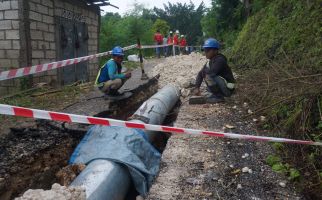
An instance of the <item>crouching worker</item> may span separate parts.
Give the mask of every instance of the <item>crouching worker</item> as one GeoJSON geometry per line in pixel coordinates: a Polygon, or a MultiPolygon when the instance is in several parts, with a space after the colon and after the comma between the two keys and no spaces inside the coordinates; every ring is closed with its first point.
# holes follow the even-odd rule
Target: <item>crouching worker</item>
{"type": "Polygon", "coordinates": [[[212,94],[205,100],[209,103],[216,103],[223,102],[225,97],[230,97],[235,89],[235,80],[232,72],[229,66],[228,66],[226,57],[219,52],[220,46],[219,42],[216,39],[210,38],[205,41],[203,46],[205,53],[206,57],[208,61],[203,67],[196,77],[196,86],[192,92],[195,95],[200,94],[200,87],[204,79],[207,86],[207,90],[212,94]]]}
{"type": "Polygon", "coordinates": [[[111,59],[105,64],[101,67],[97,76],[95,84],[100,90],[101,91],[107,95],[112,97],[121,95],[118,91],[119,87],[120,89],[125,82],[125,81],[131,77],[131,73],[121,73],[122,69],[122,62],[124,57],[124,53],[122,48],[118,46],[117,46],[113,48],[112,53],[112,59],[111,59]]]}

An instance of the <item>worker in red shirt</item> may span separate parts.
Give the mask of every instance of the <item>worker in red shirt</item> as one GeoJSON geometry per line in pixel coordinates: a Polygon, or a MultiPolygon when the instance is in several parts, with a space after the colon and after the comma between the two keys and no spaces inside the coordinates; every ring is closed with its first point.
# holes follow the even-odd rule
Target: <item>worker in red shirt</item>
{"type": "Polygon", "coordinates": [[[179,30],[176,30],[176,31],[173,38],[174,43],[175,47],[174,49],[175,51],[175,55],[177,55],[181,52],[179,52],[179,46],[178,48],[179,42],[179,30]]]}
{"type": "Polygon", "coordinates": [[[180,42],[180,50],[181,54],[186,54],[186,49],[187,43],[184,35],[181,35],[180,42]]]}
{"type": "MultiPolygon", "coordinates": [[[[169,35],[167,39],[167,44],[169,45],[173,45],[174,41],[173,40],[173,32],[171,31],[170,30],[169,35]]],[[[168,50],[167,53],[168,51],[168,56],[171,55],[172,55],[172,50],[173,46],[168,46],[168,48],[167,46],[168,50]]]]}
{"type": "MultiPolygon", "coordinates": [[[[160,34],[160,30],[156,30],[158,31],[154,34],[154,40],[156,45],[162,45],[163,43],[163,37],[161,33],[160,34]]],[[[158,47],[157,46],[156,51],[157,57],[160,58],[160,49],[162,48],[158,47]]]]}

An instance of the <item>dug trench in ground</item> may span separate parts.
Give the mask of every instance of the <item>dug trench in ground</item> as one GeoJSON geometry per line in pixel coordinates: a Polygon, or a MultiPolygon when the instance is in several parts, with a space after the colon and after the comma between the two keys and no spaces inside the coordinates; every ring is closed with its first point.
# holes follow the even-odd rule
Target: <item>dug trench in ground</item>
{"type": "MultiPolygon", "coordinates": [[[[21,125],[17,124],[13,126],[8,134],[2,135],[0,142],[0,200],[11,199],[20,195],[28,189],[50,189],[53,183],[65,184],[70,182],[70,173],[76,173],[71,176],[75,177],[78,172],[69,169],[65,172],[66,178],[63,170],[58,180],[56,173],[66,166],[72,152],[88,129],[88,125],[60,123],[42,120],[38,120],[34,123],[28,123],[21,125]]],[[[76,114],[81,114],[104,117],[109,117],[119,119],[126,119],[147,99],[157,91],[157,79],[153,78],[145,81],[140,80],[141,74],[140,70],[134,70],[132,78],[120,89],[123,91],[130,91],[134,94],[130,98],[117,102],[111,102],[104,100],[101,93],[96,89],[90,90],[87,94],[83,94],[79,100],[67,106],[63,109],[58,111],[76,114]]],[[[147,71],[160,61],[147,63],[147,71]]]]}
{"type": "MultiPolygon", "coordinates": [[[[272,154],[273,150],[270,145],[266,143],[250,142],[238,140],[224,139],[204,136],[172,135],[168,141],[165,151],[163,152],[159,174],[151,188],[147,199],[153,200],[184,199],[305,199],[288,180],[284,175],[275,173],[265,162],[267,156],[272,154]]],[[[244,134],[265,135],[269,134],[264,132],[257,133],[255,121],[245,121],[242,116],[248,113],[250,108],[244,102],[240,102],[238,96],[239,91],[224,103],[211,105],[189,105],[187,102],[189,91],[188,87],[195,77],[197,73],[206,61],[202,55],[196,54],[191,55],[169,58],[163,63],[158,65],[153,69],[152,74],[160,74],[159,87],[161,87],[168,83],[179,85],[182,89],[183,96],[181,100],[183,103],[174,126],[181,127],[208,130],[214,130],[244,134]]],[[[205,91],[205,85],[201,88],[205,91]]]]}

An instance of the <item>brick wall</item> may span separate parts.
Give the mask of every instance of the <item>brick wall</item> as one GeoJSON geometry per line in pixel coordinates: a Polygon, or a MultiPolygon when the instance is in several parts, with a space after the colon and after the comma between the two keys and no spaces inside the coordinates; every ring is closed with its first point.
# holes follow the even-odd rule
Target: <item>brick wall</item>
{"type": "MultiPolygon", "coordinates": [[[[57,61],[58,57],[57,52],[57,47],[55,23],[55,16],[62,16],[63,9],[83,15],[88,28],[89,37],[88,42],[88,54],[95,54],[98,50],[98,36],[99,16],[95,10],[81,5],[81,1],[71,0],[10,0],[0,2],[0,71],[4,71],[13,68],[26,67],[26,62],[20,61],[21,57],[29,59],[28,65],[34,65],[57,61]],[[27,28],[23,30],[22,25],[23,21],[27,21],[27,28]],[[27,15],[20,13],[27,8],[27,15]],[[21,49],[21,46],[23,46],[29,49],[21,49]],[[26,15],[28,19],[23,19],[26,15]],[[27,37],[21,37],[22,35],[27,37]]],[[[41,82],[46,82],[52,85],[59,85],[59,78],[60,74],[57,69],[46,72],[33,75],[32,82],[35,84],[41,82]]],[[[20,89],[20,85],[21,79],[16,79],[0,82],[0,96],[11,92],[20,89]]],[[[90,80],[94,80],[98,69],[98,60],[89,61],[88,70],[90,80]]]]}
{"type": "MultiPolygon", "coordinates": [[[[0,1],[0,70],[4,71],[12,68],[16,68],[20,65],[19,61],[20,57],[20,44],[19,23],[18,4],[18,0],[12,0],[10,1],[0,1]]],[[[0,82],[0,94],[4,94],[16,91],[19,87],[19,81],[15,80],[4,81],[0,82]]]]}

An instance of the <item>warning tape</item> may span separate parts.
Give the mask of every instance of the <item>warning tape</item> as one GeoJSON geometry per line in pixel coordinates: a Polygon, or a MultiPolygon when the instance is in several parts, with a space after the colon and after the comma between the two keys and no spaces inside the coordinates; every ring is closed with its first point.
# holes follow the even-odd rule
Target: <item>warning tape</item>
{"type": "Polygon", "coordinates": [[[161,45],[141,45],[140,49],[148,49],[153,48],[164,47],[171,46],[174,44],[165,44],[161,45]]]}
{"type": "MultiPolygon", "coordinates": [[[[94,59],[99,57],[106,56],[111,54],[111,51],[107,51],[109,52],[105,52],[87,56],[69,59],[55,62],[37,65],[29,67],[27,67],[5,71],[0,72],[0,81],[11,79],[15,78],[29,75],[47,71],[54,69],[55,69],[82,62],[94,59]]],[[[128,46],[123,48],[123,50],[129,50],[135,48],[137,48],[137,44],[133,44],[135,45],[128,46]]]]}
{"type": "MultiPolygon", "coordinates": [[[[191,47],[198,48],[202,48],[202,46],[183,46],[186,47],[191,47]]],[[[179,47],[184,47],[179,45],[174,45],[172,46],[179,47]]]]}
{"type": "Polygon", "coordinates": [[[102,118],[79,115],[48,111],[14,106],[2,104],[0,104],[0,114],[17,116],[33,118],[38,119],[44,119],[56,121],[80,123],[84,124],[88,124],[110,126],[118,126],[130,128],[145,129],[143,130],[166,132],[170,132],[179,134],[202,135],[224,138],[238,139],[254,141],[263,142],[276,142],[309,145],[313,145],[322,146],[321,142],[297,140],[282,138],[260,136],[246,135],[230,133],[226,133],[210,131],[205,131],[201,130],[173,127],[158,125],[154,125],[141,123],[137,123],[118,120],[106,118],[102,118]]]}

